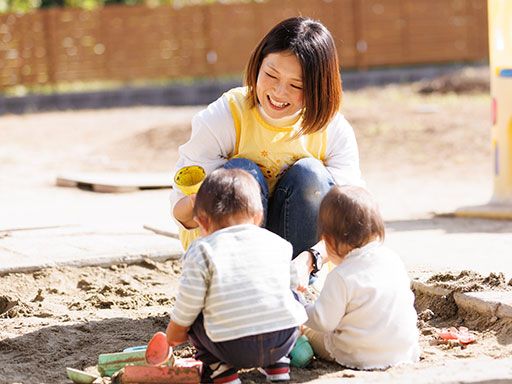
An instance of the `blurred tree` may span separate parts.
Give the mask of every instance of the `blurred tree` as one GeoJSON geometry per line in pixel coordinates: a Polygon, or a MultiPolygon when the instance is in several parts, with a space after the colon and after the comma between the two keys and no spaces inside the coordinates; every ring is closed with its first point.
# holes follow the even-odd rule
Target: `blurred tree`
{"type": "Polygon", "coordinates": [[[0,0],[0,13],[11,12],[24,13],[36,8],[39,8],[41,4],[41,0],[0,0]]]}
{"type": "Polygon", "coordinates": [[[86,9],[93,9],[104,5],[115,4],[124,4],[129,5],[144,4],[153,7],[163,5],[171,5],[179,8],[190,5],[207,4],[218,2],[220,3],[263,2],[266,0],[0,0],[0,13],[13,12],[24,13],[37,8],[62,7],[76,7],[86,9]]]}
{"type": "MultiPolygon", "coordinates": [[[[104,5],[104,0],[45,0],[47,1],[51,1],[64,2],[63,6],[79,8],[90,10],[104,5]]],[[[123,1],[118,1],[121,2],[123,1]]]]}

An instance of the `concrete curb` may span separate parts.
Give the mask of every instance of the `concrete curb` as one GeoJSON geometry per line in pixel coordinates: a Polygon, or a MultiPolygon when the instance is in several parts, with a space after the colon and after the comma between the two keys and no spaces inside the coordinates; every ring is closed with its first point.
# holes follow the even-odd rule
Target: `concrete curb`
{"type": "Polygon", "coordinates": [[[445,297],[452,294],[456,304],[459,308],[471,313],[476,313],[490,318],[507,319],[512,319],[512,291],[489,291],[469,292],[463,293],[459,292],[455,292],[451,290],[426,284],[417,280],[412,280],[411,287],[414,292],[418,292],[434,296],[445,297]]]}
{"type": "Polygon", "coordinates": [[[44,263],[22,267],[9,267],[0,269],[0,276],[12,273],[29,273],[48,268],[69,267],[106,267],[117,264],[136,264],[148,259],[155,261],[178,260],[180,259],[183,253],[181,252],[153,252],[146,254],[139,254],[119,256],[99,256],[94,258],[83,260],[74,260],[48,263],[44,263]]]}
{"type": "Polygon", "coordinates": [[[4,232],[8,235],[0,238],[0,275],[18,272],[30,272],[45,268],[49,268],[69,266],[77,267],[94,266],[105,266],[122,263],[131,264],[140,262],[147,258],[157,261],[172,259],[179,259],[183,252],[181,244],[177,239],[161,236],[141,228],[138,224],[114,225],[110,224],[98,225],[84,225],[74,226],[63,226],[45,229],[4,232]]]}

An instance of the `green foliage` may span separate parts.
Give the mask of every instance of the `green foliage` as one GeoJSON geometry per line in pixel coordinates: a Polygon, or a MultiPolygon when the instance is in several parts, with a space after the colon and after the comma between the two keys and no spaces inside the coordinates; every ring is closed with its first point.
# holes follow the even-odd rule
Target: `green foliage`
{"type": "Polygon", "coordinates": [[[11,12],[24,13],[36,8],[39,8],[41,4],[41,0],[0,0],[0,13],[11,12]]]}
{"type": "MultiPolygon", "coordinates": [[[[102,0],[64,0],[64,6],[79,8],[89,10],[102,6],[105,2],[102,0]]],[[[59,0],[57,1],[61,1],[63,0],[59,0]]]]}
{"type": "Polygon", "coordinates": [[[10,12],[23,13],[39,8],[60,7],[76,7],[89,10],[111,4],[122,4],[131,5],[144,4],[153,7],[164,5],[171,5],[178,8],[191,5],[206,4],[216,3],[217,2],[227,4],[232,3],[262,2],[266,0],[0,0],[0,13],[6,13],[10,12]]]}

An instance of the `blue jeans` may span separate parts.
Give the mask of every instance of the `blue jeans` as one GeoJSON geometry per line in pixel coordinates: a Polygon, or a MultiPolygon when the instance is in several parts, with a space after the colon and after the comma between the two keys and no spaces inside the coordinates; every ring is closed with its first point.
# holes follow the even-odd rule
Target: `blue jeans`
{"type": "Polygon", "coordinates": [[[333,179],[321,161],[313,158],[303,158],[294,163],[277,182],[273,195],[269,197],[269,191],[267,183],[260,169],[253,161],[242,158],[230,159],[223,168],[240,168],[252,174],[258,182],[261,188],[261,196],[265,214],[264,227],[277,234],[291,243],[293,247],[293,258],[318,242],[317,221],[320,204],[323,198],[335,183],[333,179]]]}
{"type": "Polygon", "coordinates": [[[220,362],[226,363],[238,369],[243,368],[266,367],[274,363],[284,356],[288,355],[294,345],[296,340],[299,336],[299,331],[297,327],[256,335],[248,336],[232,340],[220,342],[213,342],[208,336],[204,328],[204,319],[202,313],[196,318],[189,331],[189,341],[193,344],[196,349],[196,353],[195,358],[208,365],[220,362]]]}

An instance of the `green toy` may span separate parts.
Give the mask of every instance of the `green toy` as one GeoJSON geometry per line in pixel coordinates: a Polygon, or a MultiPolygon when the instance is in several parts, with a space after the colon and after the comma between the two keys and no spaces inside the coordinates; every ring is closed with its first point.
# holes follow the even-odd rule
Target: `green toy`
{"type": "Polygon", "coordinates": [[[290,353],[290,357],[291,359],[290,364],[295,367],[302,368],[306,367],[311,361],[314,356],[313,350],[306,336],[302,334],[297,340],[294,347],[290,353]]]}
{"type": "Polygon", "coordinates": [[[102,376],[111,376],[117,371],[127,365],[146,365],[145,356],[146,349],[141,349],[129,350],[126,352],[111,353],[105,354],[100,354],[98,357],[98,370],[102,376]]]}

